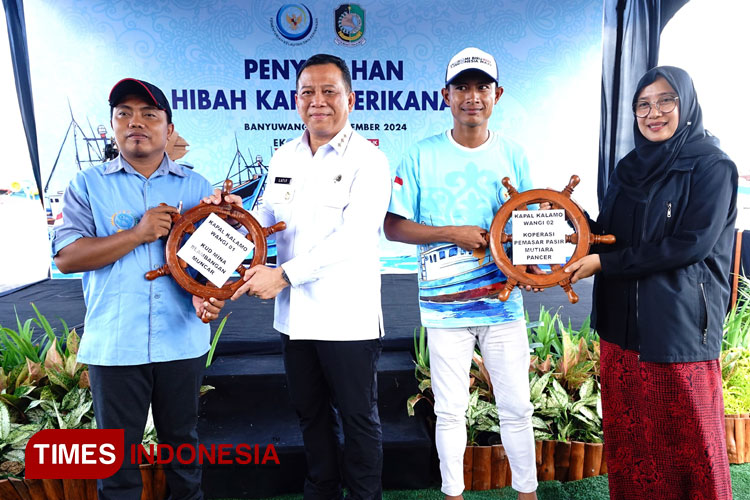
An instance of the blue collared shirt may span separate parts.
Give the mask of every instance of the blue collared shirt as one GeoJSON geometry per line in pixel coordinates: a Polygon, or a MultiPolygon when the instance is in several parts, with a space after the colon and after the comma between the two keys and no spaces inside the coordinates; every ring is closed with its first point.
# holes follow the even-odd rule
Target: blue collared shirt
{"type": "MultiPolygon", "coordinates": [[[[132,365],[192,358],[203,355],[209,348],[210,327],[196,316],[191,295],[180,288],[172,277],[162,277],[152,281],[145,280],[144,274],[165,264],[165,241],[160,239],[154,242],[140,245],[113,263],[96,270],[83,273],[82,281],[86,306],[85,329],[78,355],[78,362],[99,365],[132,365]]],[[[165,155],[160,167],[147,179],[120,157],[110,162],[80,171],[71,182],[63,198],[62,223],[55,228],[52,243],[52,256],[81,237],[104,237],[134,227],[147,210],[163,203],[176,207],[182,202],[183,210],[196,206],[201,198],[212,193],[212,186],[204,177],[174,163],[165,155]]]]}

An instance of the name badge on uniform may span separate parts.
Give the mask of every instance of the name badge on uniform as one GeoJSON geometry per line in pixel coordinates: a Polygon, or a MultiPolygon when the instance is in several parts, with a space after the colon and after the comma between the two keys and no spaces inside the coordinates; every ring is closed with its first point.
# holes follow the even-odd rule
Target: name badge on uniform
{"type": "Polygon", "coordinates": [[[287,185],[291,183],[291,177],[275,177],[274,182],[276,184],[285,184],[287,185]]]}

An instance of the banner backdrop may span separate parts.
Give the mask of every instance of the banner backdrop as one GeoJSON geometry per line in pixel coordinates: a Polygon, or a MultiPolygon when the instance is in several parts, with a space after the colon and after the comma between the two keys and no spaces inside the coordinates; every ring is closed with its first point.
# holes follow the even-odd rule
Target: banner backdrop
{"type": "Polygon", "coordinates": [[[266,166],[276,148],[304,131],[294,103],[296,69],[311,54],[325,52],[341,56],[350,66],[357,103],[350,119],[355,129],[382,148],[394,169],[404,151],[417,140],[450,128],[453,120],[440,95],[447,63],[453,54],[467,46],[476,46],[495,55],[505,91],[491,119],[491,128],[509,136],[526,147],[537,186],[562,189],[573,172],[583,179],[574,197],[595,214],[601,68],[602,0],[465,0],[461,2],[433,1],[362,0],[358,3],[310,0],[304,2],[223,0],[33,0],[26,3],[27,30],[43,180],[48,179],[59,151],[58,165],[49,181],[48,194],[64,189],[77,167],[76,156],[85,160],[89,154],[82,136],[95,137],[101,124],[111,136],[108,94],[114,83],[125,77],[144,79],[161,87],[172,103],[176,130],[191,145],[184,160],[214,183],[225,178],[239,151],[249,164],[260,157],[266,166]],[[73,127],[63,145],[64,138],[73,118],[82,129],[73,127]]]}

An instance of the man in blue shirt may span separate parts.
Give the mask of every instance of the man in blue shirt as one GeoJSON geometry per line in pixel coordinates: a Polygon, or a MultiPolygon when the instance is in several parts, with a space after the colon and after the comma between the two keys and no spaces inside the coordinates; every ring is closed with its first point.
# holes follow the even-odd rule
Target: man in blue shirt
{"type": "Polygon", "coordinates": [[[506,280],[487,251],[487,234],[495,214],[504,202],[501,180],[507,176],[520,192],[532,188],[525,152],[519,145],[488,128],[490,116],[504,89],[498,85],[498,66],[491,55],[476,48],[467,48],[455,55],[449,63],[442,95],[452,114],[454,128],[421,141],[411,148],[397,169],[384,229],[388,239],[419,245],[419,300],[422,323],[427,329],[436,418],[436,445],[439,457],[443,492],[448,500],[459,499],[464,489],[463,459],[466,442],[465,415],[469,401],[469,373],[475,346],[479,342],[485,365],[490,374],[498,410],[502,439],[512,470],[512,485],[519,493],[519,500],[536,500],[537,480],[528,378],[529,350],[521,293],[517,288],[505,303],[496,298],[506,280]]]}
{"type": "MultiPolygon", "coordinates": [[[[171,214],[178,212],[178,204],[190,208],[212,192],[212,186],[205,178],[172,162],[165,152],[166,143],[174,131],[171,109],[162,91],[148,82],[128,78],[117,83],[110,92],[111,122],[120,156],[112,161],[80,171],[71,182],[64,196],[62,225],[55,228],[51,249],[57,266],[64,273],[83,272],[84,297],[87,308],[85,330],[78,355],[78,362],[88,363],[97,427],[125,429],[125,461],[116,475],[98,481],[98,499],[136,500],[141,498],[141,473],[130,457],[131,445],[141,442],[150,404],[160,443],[171,445],[175,450],[184,443],[197,452],[198,399],[209,343],[210,327],[201,321],[216,319],[224,303],[213,298],[207,301],[183,291],[173,279],[147,281],[143,275],[165,263],[165,240],[171,228],[171,214]]],[[[202,499],[200,466],[196,462],[181,468],[174,459],[173,465],[165,471],[172,498],[188,500],[202,499]]]]}

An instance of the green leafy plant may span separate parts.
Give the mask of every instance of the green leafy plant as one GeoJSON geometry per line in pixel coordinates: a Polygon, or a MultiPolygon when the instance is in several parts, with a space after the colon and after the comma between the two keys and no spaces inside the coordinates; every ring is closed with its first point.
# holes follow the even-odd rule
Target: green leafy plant
{"type": "Polygon", "coordinates": [[[531,369],[539,374],[543,374],[551,370],[555,359],[561,355],[563,348],[561,340],[557,332],[556,326],[558,322],[558,312],[553,315],[541,305],[539,313],[538,322],[530,323],[528,312],[526,312],[527,332],[529,339],[530,348],[532,349],[531,362],[531,369]]]}
{"type": "Polygon", "coordinates": [[[31,436],[42,428],[34,424],[24,424],[12,423],[10,413],[5,404],[0,403],[0,478],[11,476],[17,476],[23,471],[24,451],[26,445],[31,436]]]}
{"type": "Polygon", "coordinates": [[[726,414],[740,414],[750,412],[750,280],[741,275],[739,277],[738,300],[725,317],[723,328],[723,339],[720,360],[722,371],[723,397],[726,414]]]}
{"type": "Polygon", "coordinates": [[[726,350],[734,348],[750,348],[750,280],[744,276],[740,274],[738,284],[738,298],[736,303],[726,315],[723,326],[723,339],[722,348],[726,350]]]}
{"type": "Polygon", "coordinates": [[[555,364],[554,376],[565,388],[570,394],[574,394],[583,383],[593,378],[599,379],[599,343],[598,336],[590,329],[588,318],[577,332],[569,326],[565,328],[558,316],[557,321],[559,328],[559,334],[562,341],[562,352],[555,364]]]}
{"type": "Polygon", "coordinates": [[[158,445],[158,438],[153,418],[152,408],[150,405],[146,424],[144,428],[144,434],[142,439],[142,443],[147,449],[151,445],[158,445]]]}
{"type": "Polygon", "coordinates": [[[207,369],[212,363],[215,351],[220,337],[227,321],[232,312],[229,312],[222,320],[217,328],[212,341],[208,354],[206,364],[207,369]]]}
{"type": "Polygon", "coordinates": [[[414,416],[415,412],[415,406],[420,400],[425,400],[434,406],[434,395],[432,394],[431,379],[429,360],[429,350],[426,337],[426,330],[423,326],[414,330],[415,377],[417,379],[419,392],[411,397],[407,400],[407,412],[409,416],[414,416]]]}
{"type": "Polygon", "coordinates": [[[496,404],[480,398],[480,389],[476,388],[470,395],[469,402],[466,414],[467,436],[467,441],[469,445],[477,445],[479,435],[483,432],[500,434],[499,419],[496,404]]]}
{"type": "MultiPolygon", "coordinates": [[[[220,337],[231,312],[230,312],[221,321],[215,333],[207,356],[206,365],[206,369],[212,364],[215,351],[220,337]]],[[[202,396],[208,392],[215,389],[213,386],[204,384],[200,386],[199,395],[202,396]]],[[[148,418],[152,418],[150,412],[148,418]]],[[[145,433],[148,434],[148,426],[145,433]]],[[[146,443],[146,439],[144,436],[144,444],[146,443]]],[[[154,440],[155,438],[155,430],[154,432],[154,440]]]]}
{"type": "Polygon", "coordinates": [[[472,358],[472,362],[470,372],[469,389],[474,388],[481,400],[494,404],[495,400],[493,388],[489,373],[484,364],[482,356],[478,348],[475,348],[472,358]]]}
{"type": "MultiPolygon", "coordinates": [[[[0,367],[4,373],[9,374],[23,365],[29,360],[33,363],[39,363],[44,359],[49,348],[49,343],[55,336],[49,323],[32,302],[32,307],[38,317],[29,319],[22,323],[16,313],[17,331],[9,328],[0,326],[0,367]],[[34,341],[35,325],[42,327],[47,335],[36,342],[34,341]]],[[[66,332],[68,325],[63,324],[66,332]]]]}
{"type": "MultiPolygon", "coordinates": [[[[39,371],[29,371],[36,374],[37,385],[27,385],[17,388],[13,395],[0,394],[0,398],[17,412],[17,421],[37,424],[42,428],[89,428],[94,427],[93,402],[89,387],[88,372],[86,366],[77,362],[77,357],[79,338],[74,329],[63,333],[61,339],[66,348],[60,348],[56,338],[51,343],[44,360],[38,367],[39,371]]],[[[32,380],[31,376],[27,382],[32,380]]]]}
{"type": "Polygon", "coordinates": [[[65,397],[76,388],[88,386],[88,373],[84,365],[76,362],[79,338],[74,330],[69,330],[65,322],[61,321],[63,328],[59,342],[51,325],[33,303],[32,305],[37,317],[23,323],[17,318],[18,331],[14,331],[8,328],[2,328],[1,334],[3,359],[6,364],[0,371],[0,401],[6,404],[15,421],[28,422],[30,417],[26,414],[44,401],[55,401],[58,405],[57,411],[64,410],[60,404],[75,398],[71,396],[65,397]],[[33,342],[34,324],[42,328],[45,334],[37,344],[33,342]],[[5,368],[11,368],[6,375],[5,368]]]}
{"type": "MultiPolygon", "coordinates": [[[[87,366],[77,362],[77,356],[80,339],[75,330],[69,330],[66,323],[61,319],[62,329],[59,338],[47,319],[32,305],[37,316],[22,323],[16,316],[17,330],[0,327],[0,478],[8,476],[20,476],[24,468],[24,449],[30,437],[39,430],[54,428],[66,429],[79,428],[96,428],[87,366]],[[34,341],[35,327],[41,328],[44,334],[34,341]]],[[[157,443],[157,437],[150,409],[142,443],[146,445],[157,443]]],[[[228,313],[217,328],[207,359],[207,366],[211,365],[218,340],[228,318],[228,313]]],[[[201,389],[201,395],[214,388],[205,384],[201,389]]]]}
{"type": "Polygon", "coordinates": [[[740,414],[750,412],[750,350],[739,347],[735,347],[722,352],[720,359],[722,368],[723,390],[724,405],[726,414],[740,414]]]}
{"type": "Polygon", "coordinates": [[[472,357],[472,364],[470,370],[469,390],[471,391],[469,402],[466,413],[467,439],[470,446],[479,444],[479,434],[500,434],[499,418],[492,385],[489,373],[484,364],[482,355],[477,347],[472,357]]]}
{"type": "Polygon", "coordinates": [[[17,474],[23,470],[23,451],[30,436],[42,429],[55,428],[88,428],[95,427],[87,368],[77,361],[79,338],[75,330],[69,330],[64,320],[59,340],[50,324],[32,303],[36,317],[22,323],[17,316],[17,330],[6,328],[0,329],[0,353],[2,360],[0,371],[0,474],[17,474]],[[34,341],[35,327],[41,328],[44,334],[34,341]]]}
{"type": "Polygon", "coordinates": [[[570,322],[565,326],[557,313],[553,314],[543,308],[539,311],[541,326],[530,333],[530,340],[537,341],[531,358],[530,377],[530,394],[535,410],[532,420],[536,439],[545,440],[601,442],[603,436],[601,406],[601,392],[599,378],[600,350],[598,333],[590,327],[590,318],[586,318],[579,329],[575,330],[570,322]]]}
{"type": "Polygon", "coordinates": [[[544,440],[602,442],[603,436],[602,430],[601,393],[599,382],[592,378],[585,380],[572,395],[559,383],[551,371],[543,375],[534,374],[530,386],[531,400],[534,407],[534,414],[532,418],[532,423],[536,440],[544,440]]]}

